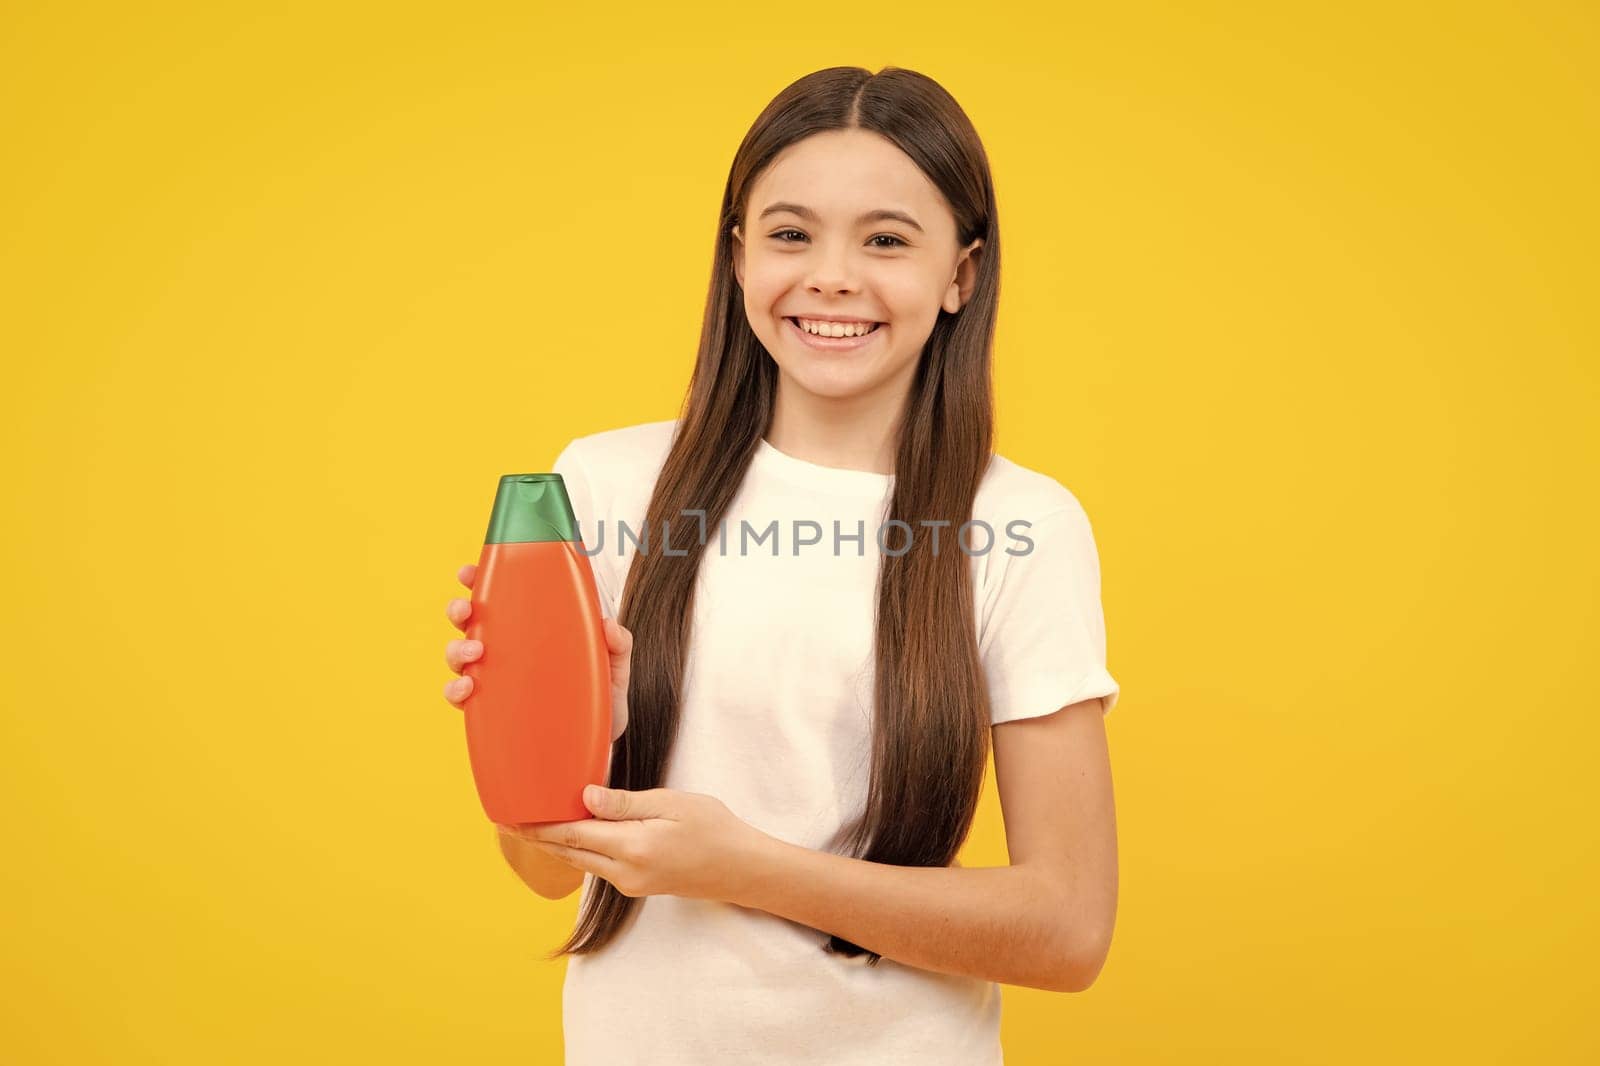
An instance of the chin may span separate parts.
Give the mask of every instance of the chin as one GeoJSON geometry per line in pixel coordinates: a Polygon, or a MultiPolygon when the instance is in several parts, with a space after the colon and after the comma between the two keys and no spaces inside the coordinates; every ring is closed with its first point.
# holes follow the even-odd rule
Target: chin
{"type": "Polygon", "coordinates": [[[791,366],[779,368],[796,385],[807,393],[828,399],[843,400],[870,392],[880,383],[879,378],[855,368],[810,366],[800,367],[791,366]]]}

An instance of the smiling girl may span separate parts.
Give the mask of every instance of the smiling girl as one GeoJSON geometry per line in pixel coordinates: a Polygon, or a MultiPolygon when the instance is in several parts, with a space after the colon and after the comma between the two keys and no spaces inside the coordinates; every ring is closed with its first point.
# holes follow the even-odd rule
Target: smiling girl
{"type": "MultiPolygon", "coordinates": [[[[569,955],[562,1008],[568,1064],[1000,1064],[1000,982],[1072,992],[1092,984],[1109,950],[1117,899],[1116,827],[1104,720],[1120,691],[1106,667],[1098,556],[1086,511],[1060,481],[994,454],[990,370],[1001,264],[994,190],[985,152],[965,113],[937,83],[910,70],[839,67],[804,76],[769,103],[738,148],[725,190],[700,349],[679,418],[599,431],[573,440],[556,459],[591,557],[612,655],[615,737],[608,786],[585,793],[592,820],[499,829],[503,852],[527,883],[554,899],[583,887],[573,935],[553,956],[569,955]],[[1010,860],[1004,867],[962,868],[955,860],[975,814],[991,744],[1010,860]]],[[[484,654],[480,644],[453,639],[446,654],[453,672],[484,654]]],[[[473,683],[464,675],[446,685],[446,699],[462,707],[473,683]]],[[[448,617],[464,629],[471,601],[453,599],[448,617]]]]}

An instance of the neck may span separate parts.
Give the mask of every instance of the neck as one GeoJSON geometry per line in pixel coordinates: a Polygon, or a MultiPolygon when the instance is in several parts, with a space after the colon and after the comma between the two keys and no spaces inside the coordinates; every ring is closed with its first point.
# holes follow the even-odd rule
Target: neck
{"type": "Polygon", "coordinates": [[[781,373],[777,385],[772,419],[765,436],[771,445],[789,455],[825,466],[887,474],[894,473],[898,429],[908,395],[907,388],[836,399],[803,391],[781,373]]]}

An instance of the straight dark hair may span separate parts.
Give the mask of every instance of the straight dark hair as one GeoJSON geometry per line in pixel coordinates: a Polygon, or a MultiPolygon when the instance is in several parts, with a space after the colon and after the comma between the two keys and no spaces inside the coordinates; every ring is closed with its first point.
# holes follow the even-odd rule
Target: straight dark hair
{"type": "MultiPolygon", "coordinates": [[[[779,372],[748,323],[733,265],[733,228],[743,220],[752,183],[784,148],[818,132],[859,128],[884,136],[914,161],[941,192],[954,213],[959,247],[983,237],[974,288],[956,315],[941,309],[920,357],[898,432],[890,518],[907,522],[913,533],[910,549],[899,555],[880,554],[874,636],[876,674],[871,773],[865,810],[847,840],[852,857],[907,866],[949,866],[967,835],[978,803],[989,747],[989,702],[978,650],[969,556],[965,551],[932,551],[926,521],[947,520],[952,531],[966,522],[991,456],[993,436],[991,353],[998,297],[1000,252],[992,176],[979,136],[954,98],[927,75],[891,66],[874,73],[856,66],[817,70],[786,87],[759,115],[734,156],[722,202],[710,287],[697,358],[675,433],[646,511],[645,529],[688,528],[687,511],[704,509],[704,529],[718,526],[770,422],[779,372]]],[[[635,555],[619,606],[619,619],[634,635],[628,727],[616,743],[608,785],[636,791],[661,786],[680,720],[681,686],[704,539],[692,538],[682,555],[642,551],[635,555]]],[[[596,877],[569,939],[548,958],[597,951],[617,936],[638,902],[596,877]]],[[[822,950],[878,962],[881,956],[831,933],[822,950]]],[[[892,544],[900,549],[904,527],[897,527],[892,544]]]]}

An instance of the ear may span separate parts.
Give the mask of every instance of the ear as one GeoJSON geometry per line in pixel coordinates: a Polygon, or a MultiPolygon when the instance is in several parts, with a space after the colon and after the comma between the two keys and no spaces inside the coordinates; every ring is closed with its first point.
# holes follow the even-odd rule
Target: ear
{"type": "Polygon", "coordinates": [[[982,238],[977,238],[964,249],[956,264],[954,277],[948,287],[941,305],[945,311],[953,314],[959,311],[968,301],[975,285],[977,269],[977,261],[983,243],[982,238]]]}
{"type": "Polygon", "coordinates": [[[744,248],[742,235],[739,226],[735,225],[731,231],[734,244],[732,251],[733,266],[737,284],[743,289],[743,268],[744,248]]]}

